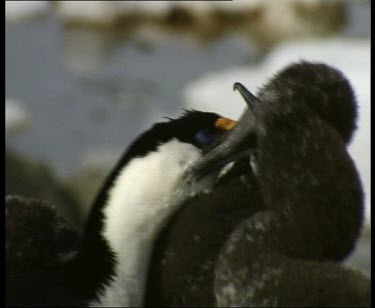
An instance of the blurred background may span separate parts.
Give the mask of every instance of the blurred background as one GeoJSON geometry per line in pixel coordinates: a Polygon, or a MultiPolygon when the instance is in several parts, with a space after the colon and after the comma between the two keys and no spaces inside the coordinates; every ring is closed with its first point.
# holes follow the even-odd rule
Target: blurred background
{"type": "Polygon", "coordinates": [[[127,146],[137,135],[165,116],[175,117],[185,108],[212,111],[237,119],[244,107],[241,98],[232,91],[233,82],[239,81],[255,92],[270,75],[288,63],[302,59],[321,61],[341,69],[351,81],[360,104],[359,127],[349,149],[361,173],[366,195],[366,223],[356,250],[347,262],[370,276],[371,219],[370,214],[370,19],[371,0],[342,1],[306,0],[263,1],[259,0],[226,1],[6,1],[6,192],[44,199],[53,203],[62,214],[80,228],[98,188],[105,176],[127,146]]]}

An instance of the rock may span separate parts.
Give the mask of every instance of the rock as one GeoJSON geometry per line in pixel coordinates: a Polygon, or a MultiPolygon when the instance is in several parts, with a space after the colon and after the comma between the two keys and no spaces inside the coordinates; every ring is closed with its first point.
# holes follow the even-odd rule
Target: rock
{"type": "Polygon", "coordinates": [[[91,167],[89,168],[85,168],[74,175],[70,177],[65,180],[65,185],[74,196],[74,197],[78,202],[81,205],[82,215],[85,219],[90,212],[90,207],[96,196],[106,176],[108,175],[109,171],[108,169],[99,167],[91,167]]]}
{"type": "Polygon", "coordinates": [[[57,5],[57,12],[66,24],[83,25],[93,27],[113,26],[126,25],[126,30],[130,30],[130,25],[138,27],[148,23],[152,28],[155,22],[173,29],[183,29],[186,33],[193,32],[198,37],[207,37],[235,30],[247,36],[266,49],[281,41],[303,37],[315,37],[334,33],[344,25],[345,19],[345,2],[338,0],[329,1],[311,0],[295,0],[273,1],[249,0],[238,0],[229,2],[221,1],[93,1],[89,2],[83,1],[59,1],[57,5]]]}
{"type": "Polygon", "coordinates": [[[6,151],[6,180],[5,189],[6,195],[19,195],[23,197],[35,198],[53,204],[60,215],[79,230],[83,224],[83,218],[80,206],[69,190],[58,180],[54,173],[46,164],[26,158],[8,149],[6,151]]]}
{"type": "Polygon", "coordinates": [[[345,3],[342,1],[319,1],[303,0],[301,1],[291,0],[285,1],[263,1],[261,6],[258,7],[257,14],[253,16],[252,20],[244,30],[247,33],[266,50],[278,43],[289,40],[302,39],[332,35],[344,26],[346,20],[345,9],[345,3]]]}
{"type": "Polygon", "coordinates": [[[70,223],[56,213],[54,206],[48,203],[39,200],[15,196],[7,196],[5,200],[6,226],[6,273],[7,277],[17,274],[25,275],[25,273],[46,268],[65,261],[73,256],[78,248],[79,238],[79,234],[70,223]]]}
{"type": "Polygon", "coordinates": [[[64,180],[65,185],[78,201],[83,211],[83,216],[86,217],[94,200],[106,177],[118,160],[121,153],[122,153],[123,149],[114,147],[104,147],[96,147],[89,149],[81,155],[80,165],[82,167],[74,174],[64,180]]]}

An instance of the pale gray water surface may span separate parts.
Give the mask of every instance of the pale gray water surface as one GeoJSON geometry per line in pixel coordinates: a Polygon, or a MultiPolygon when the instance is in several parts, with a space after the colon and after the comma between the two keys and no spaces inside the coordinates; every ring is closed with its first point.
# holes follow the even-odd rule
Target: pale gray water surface
{"type": "Polygon", "coordinates": [[[180,112],[182,102],[181,91],[188,82],[208,71],[222,69],[251,60],[252,48],[237,36],[224,37],[207,46],[194,44],[177,36],[172,36],[150,45],[120,36],[109,37],[111,32],[95,34],[92,30],[83,29],[64,31],[61,23],[54,15],[45,18],[6,25],[6,95],[22,102],[31,111],[32,125],[28,130],[21,134],[7,138],[7,145],[34,158],[40,159],[49,163],[63,176],[74,174],[80,163],[82,158],[88,151],[103,148],[111,149],[119,155],[131,140],[155,121],[162,120],[162,116],[174,116],[180,112]]]}
{"type": "MultiPolygon", "coordinates": [[[[24,154],[47,162],[62,176],[74,174],[88,155],[94,152],[102,153],[107,151],[114,160],[132,139],[152,123],[161,120],[163,116],[176,116],[182,107],[181,91],[190,82],[203,74],[255,61],[261,57],[247,39],[233,34],[227,35],[203,44],[193,43],[182,35],[174,34],[167,36],[149,28],[136,38],[131,38],[126,31],[64,27],[60,19],[51,11],[47,16],[37,19],[27,19],[21,22],[6,22],[6,96],[20,101],[29,109],[32,119],[32,126],[22,134],[7,137],[6,144],[24,154]]],[[[348,23],[341,31],[341,35],[353,37],[370,37],[370,1],[348,1],[348,23]]]]}

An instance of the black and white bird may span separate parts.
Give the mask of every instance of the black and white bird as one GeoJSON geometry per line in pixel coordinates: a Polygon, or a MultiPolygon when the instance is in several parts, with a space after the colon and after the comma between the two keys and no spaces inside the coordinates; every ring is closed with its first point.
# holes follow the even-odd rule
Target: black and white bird
{"type": "Polygon", "coordinates": [[[192,112],[176,120],[157,124],[133,143],[108,177],[95,201],[78,254],[71,260],[34,272],[30,275],[7,278],[7,304],[44,306],[53,305],[74,306],[90,304],[94,306],[138,306],[143,304],[147,270],[153,244],[156,240],[156,246],[151,258],[146,305],[183,306],[211,306],[234,305],[244,306],[369,305],[369,280],[336,263],[349,254],[355,244],[361,224],[362,210],[362,193],[358,176],[345,148],[355,126],[356,107],[351,87],[338,71],[323,65],[301,63],[292,66],[279,73],[260,91],[259,99],[255,99],[241,84],[236,86],[252,107],[234,128],[235,122],[210,113],[192,112]],[[213,178],[198,182],[189,180],[184,174],[203,174],[217,170],[230,160],[238,160],[230,171],[221,179],[209,195],[191,196],[212,184],[213,178]],[[337,187],[331,187],[332,180],[342,168],[348,172],[348,177],[337,179],[337,187]],[[333,161],[329,159],[330,153],[342,153],[333,161]],[[160,230],[169,217],[169,223],[157,239],[160,230]],[[226,134],[224,141],[219,139],[226,134]]]}
{"type": "MultiPolygon", "coordinates": [[[[25,200],[13,197],[6,200],[7,206],[13,214],[11,221],[7,226],[7,261],[15,265],[7,267],[6,284],[6,306],[143,306],[146,279],[149,260],[155,239],[166,220],[174,212],[187,200],[198,193],[206,192],[216,180],[217,171],[195,183],[185,181],[184,175],[191,164],[204,155],[204,150],[223,134],[235,126],[236,122],[213,113],[190,111],[177,119],[155,124],[133,142],[119,161],[104,183],[92,207],[82,239],[76,249],[76,254],[68,254],[69,258],[60,258],[59,246],[62,241],[58,235],[66,233],[53,231],[59,219],[50,208],[35,201],[30,202],[27,208],[23,207],[25,200]],[[37,236],[41,238],[33,239],[33,243],[39,243],[34,248],[29,245],[22,250],[26,253],[33,251],[33,255],[23,260],[19,257],[16,263],[12,262],[14,255],[23,256],[13,252],[22,237],[37,236]],[[23,217],[19,222],[27,221],[27,225],[17,226],[17,219],[23,217]],[[27,216],[33,208],[37,213],[27,216]],[[27,271],[20,269],[20,263],[27,271]],[[51,231],[43,235],[44,230],[51,231]],[[39,252],[41,259],[37,261],[39,252]],[[51,248],[51,254],[46,253],[51,248]]],[[[67,246],[63,250],[65,257],[73,246],[67,246]]],[[[77,234],[71,233],[73,243],[77,238],[77,234]]]]}
{"type": "Polygon", "coordinates": [[[241,153],[251,152],[254,170],[265,209],[239,223],[223,245],[214,268],[213,292],[216,306],[297,307],[371,306],[370,280],[358,272],[340,264],[353,250],[361,230],[363,215],[363,193],[360,179],[354,163],[346,150],[356,126],[357,104],[350,84],[340,71],[325,64],[302,61],[291,65],[280,71],[261,89],[256,97],[238,82],[233,87],[240,92],[249,106],[234,129],[224,136],[224,140],[195,164],[191,169],[193,174],[203,174],[213,166],[233,160],[241,153]],[[256,138],[255,146],[246,142],[250,135],[256,138]]]}

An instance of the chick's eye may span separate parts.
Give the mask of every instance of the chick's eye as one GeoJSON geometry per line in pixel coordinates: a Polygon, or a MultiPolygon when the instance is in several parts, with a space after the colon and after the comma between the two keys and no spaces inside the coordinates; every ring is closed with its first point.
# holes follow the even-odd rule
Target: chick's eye
{"type": "Polygon", "coordinates": [[[204,144],[208,144],[212,142],[215,136],[215,133],[211,131],[206,129],[201,129],[203,130],[198,131],[195,136],[196,140],[201,144],[206,145],[204,144]]]}

